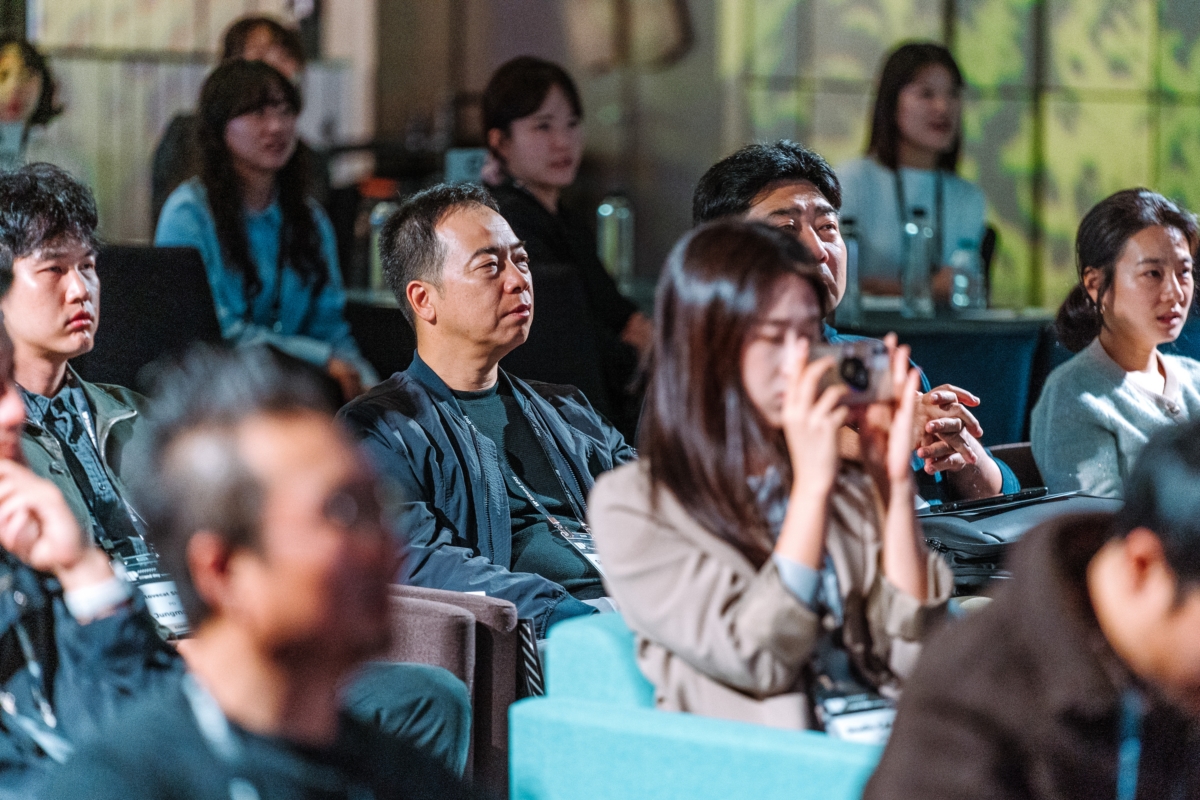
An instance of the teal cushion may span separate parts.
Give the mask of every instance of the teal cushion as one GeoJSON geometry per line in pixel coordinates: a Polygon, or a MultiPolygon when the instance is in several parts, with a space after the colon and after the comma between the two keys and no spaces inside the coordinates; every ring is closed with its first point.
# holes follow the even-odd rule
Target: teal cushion
{"type": "Polygon", "coordinates": [[[512,800],[562,800],[585,797],[595,800],[682,798],[689,800],[744,798],[764,800],[858,800],[882,750],[878,747],[843,742],[815,732],[783,730],[686,714],[616,706],[575,699],[546,697],[523,700],[510,707],[510,783],[512,800]]]}
{"type": "Polygon", "coordinates": [[[634,636],[619,614],[609,613],[574,618],[555,625],[547,638],[546,669],[547,696],[587,700],[623,707],[654,708],[653,686],[642,674],[636,665],[634,647],[634,636]]]}

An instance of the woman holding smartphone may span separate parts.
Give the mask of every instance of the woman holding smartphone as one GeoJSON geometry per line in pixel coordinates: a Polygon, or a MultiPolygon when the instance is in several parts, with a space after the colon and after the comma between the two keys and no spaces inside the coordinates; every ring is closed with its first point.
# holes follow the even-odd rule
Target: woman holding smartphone
{"type": "Polygon", "coordinates": [[[828,357],[809,362],[810,343],[820,341],[827,294],[815,266],[794,241],[776,230],[752,223],[725,221],[706,224],[685,235],[668,259],[658,288],[652,374],[639,445],[641,460],[600,477],[589,501],[589,514],[609,593],[636,634],[638,666],[654,685],[658,707],[791,728],[814,727],[809,711],[814,675],[822,691],[894,693],[918,654],[920,638],[949,598],[953,578],[946,564],[926,551],[914,513],[911,430],[918,374],[908,367],[908,351],[890,342],[890,400],[848,407],[846,387],[817,388],[835,361],[828,357]],[[860,447],[844,448],[846,422],[856,426],[860,447]],[[850,448],[862,453],[856,461],[841,454],[850,448]]]}

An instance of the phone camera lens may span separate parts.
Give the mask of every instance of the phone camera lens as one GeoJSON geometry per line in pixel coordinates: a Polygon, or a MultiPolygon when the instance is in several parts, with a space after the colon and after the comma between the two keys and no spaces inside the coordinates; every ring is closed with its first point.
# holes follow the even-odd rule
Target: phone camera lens
{"type": "Polygon", "coordinates": [[[844,360],[840,367],[840,373],[842,378],[851,389],[861,392],[866,391],[870,384],[870,375],[866,365],[861,358],[851,357],[844,360]]]}

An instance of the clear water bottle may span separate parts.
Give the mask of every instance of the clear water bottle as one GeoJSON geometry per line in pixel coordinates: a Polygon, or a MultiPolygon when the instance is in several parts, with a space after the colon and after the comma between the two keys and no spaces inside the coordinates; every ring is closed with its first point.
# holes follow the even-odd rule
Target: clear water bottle
{"type": "Polygon", "coordinates": [[[932,292],[933,232],[927,221],[927,211],[922,208],[913,208],[912,220],[904,227],[906,260],[902,276],[902,316],[909,318],[933,318],[935,312],[932,292]]]}
{"type": "Polygon", "coordinates": [[[400,207],[397,203],[390,201],[381,201],[373,207],[370,216],[370,262],[368,282],[368,288],[372,290],[380,290],[385,288],[379,245],[380,235],[383,226],[390,217],[400,207]]]}
{"type": "Polygon", "coordinates": [[[841,220],[841,233],[846,249],[846,286],[844,295],[835,312],[835,321],[839,326],[854,327],[859,326],[862,321],[862,307],[858,268],[858,247],[856,221],[853,217],[846,217],[841,220]]]}
{"type": "Polygon", "coordinates": [[[950,301],[951,308],[956,311],[985,308],[987,304],[986,291],[981,256],[975,243],[969,239],[960,239],[950,261],[952,273],[952,285],[950,301]]]}
{"type": "Polygon", "coordinates": [[[600,260],[621,289],[625,290],[633,278],[634,264],[634,214],[629,200],[621,195],[610,195],[602,200],[597,209],[597,251],[600,260]]]}

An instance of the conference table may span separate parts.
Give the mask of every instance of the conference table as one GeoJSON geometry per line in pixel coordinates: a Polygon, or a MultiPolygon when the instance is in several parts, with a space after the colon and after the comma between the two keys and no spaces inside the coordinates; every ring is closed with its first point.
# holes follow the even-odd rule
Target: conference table
{"type": "Polygon", "coordinates": [[[855,326],[837,326],[840,333],[880,337],[889,332],[895,332],[900,342],[912,347],[912,359],[923,371],[933,386],[949,383],[967,390],[981,399],[981,405],[972,410],[984,430],[983,441],[987,446],[1028,440],[1028,416],[1050,371],[1071,356],[1058,342],[1054,334],[1051,313],[1038,309],[1018,312],[1005,309],[990,309],[965,315],[941,316],[931,319],[908,319],[895,312],[866,312],[855,326]]]}

